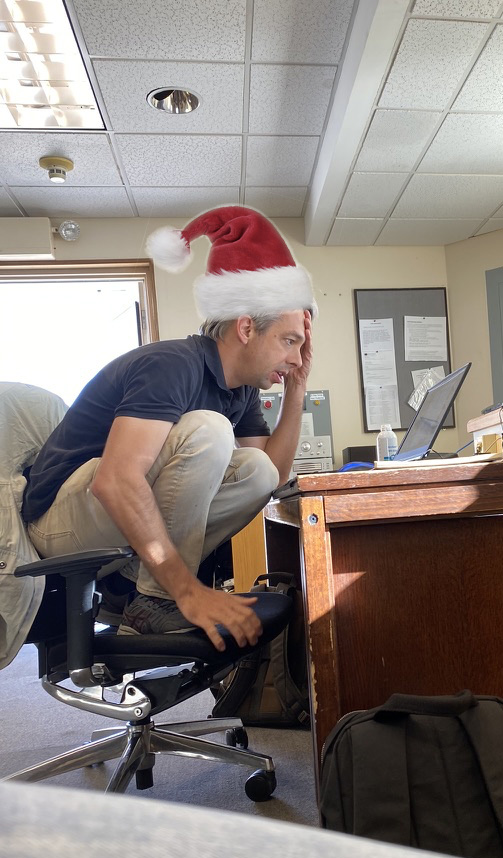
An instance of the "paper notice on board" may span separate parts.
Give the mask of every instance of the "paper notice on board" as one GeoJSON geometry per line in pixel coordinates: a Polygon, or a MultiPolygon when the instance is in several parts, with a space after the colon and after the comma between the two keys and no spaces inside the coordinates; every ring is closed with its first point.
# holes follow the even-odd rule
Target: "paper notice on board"
{"type": "Polygon", "coordinates": [[[362,364],[363,385],[365,390],[369,385],[387,386],[392,385],[397,386],[396,366],[392,319],[375,319],[371,320],[360,320],[360,341],[362,364]]]}
{"type": "Polygon", "coordinates": [[[370,386],[365,389],[365,403],[367,423],[368,430],[380,430],[382,424],[389,423],[393,429],[400,427],[399,403],[398,398],[398,390],[396,386],[379,387],[375,386],[370,386]]]}
{"type": "Polygon", "coordinates": [[[359,327],[363,382],[365,397],[366,421],[368,430],[380,430],[382,423],[390,423],[392,427],[400,427],[400,420],[393,325],[393,319],[371,319],[359,321],[359,327]]]}
{"type": "Polygon", "coordinates": [[[447,361],[447,342],[446,321],[445,317],[404,316],[404,331],[405,361],[447,361]]]}

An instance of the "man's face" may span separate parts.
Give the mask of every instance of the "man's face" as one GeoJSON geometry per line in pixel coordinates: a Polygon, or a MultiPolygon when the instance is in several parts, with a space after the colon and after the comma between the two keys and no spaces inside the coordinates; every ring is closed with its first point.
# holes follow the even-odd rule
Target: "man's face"
{"type": "Polygon", "coordinates": [[[248,342],[246,356],[247,363],[246,374],[250,380],[244,382],[261,389],[268,389],[275,383],[280,383],[291,370],[302,366],[301,348],[305,340],[305,315],[303,309],[285,313],[263,333],[259,334],[254,330],[248,342]]]}

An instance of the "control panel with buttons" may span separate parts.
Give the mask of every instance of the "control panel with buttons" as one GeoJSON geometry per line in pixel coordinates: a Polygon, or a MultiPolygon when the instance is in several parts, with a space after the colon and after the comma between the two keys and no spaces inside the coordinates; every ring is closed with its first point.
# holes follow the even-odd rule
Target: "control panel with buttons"
{"type": "MultiPolygon", "coordinates": [[[[310,473],[333,470],[330,405],[328,390],[318,390],[306,391],[302,417],[301,430],[293,465],[292,474],[301,473],[310,473]]],[[[282,392],[275,392],[263,391],[260,395],[262,413],[269,427],[273,431],[279,415],[282,398],[282,392]]]]}

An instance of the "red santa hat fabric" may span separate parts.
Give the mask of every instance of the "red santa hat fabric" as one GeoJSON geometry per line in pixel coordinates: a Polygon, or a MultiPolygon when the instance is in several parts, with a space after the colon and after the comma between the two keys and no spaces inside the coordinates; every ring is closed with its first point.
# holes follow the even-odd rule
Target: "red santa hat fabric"
{"type": "Polygon", "coordinates": [[[189,264],[191,257],[190,246],[192,241],[204,235],[211,241],[206,273],[195,280],[194,295],[198,312],[204,320],[229,320],[244,315],[256,316],[286,312],[298,309],[310,309],[315,316],[317,308],[309,275],[305,269],[297,265],[285,241],[269,219],[256,210],[239,206],[229,206],[211,210],[198,216],[181,231],[164,226],[151,234],[147,242],[147,252],[161,268],[174,273],[181,271],[189,264]]]}

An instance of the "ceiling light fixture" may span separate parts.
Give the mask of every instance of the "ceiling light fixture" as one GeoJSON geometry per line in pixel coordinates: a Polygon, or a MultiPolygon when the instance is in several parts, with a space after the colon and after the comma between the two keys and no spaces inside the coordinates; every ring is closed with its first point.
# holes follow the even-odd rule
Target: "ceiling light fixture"
{"type": "Polygon", "coordinates": [[[63,0],[0,0],[0,128],[16,128],[45,129],[49,128],[104,129],[104,124],[70,22],[63,0]]]}
{"type": "Polygon", "coordinates": [[[57,227],[53,227],[52,232],[57,234],[66,241],[74,241],[80,236],[80,225],[71,220],[65,220],[57,227]]]}
{"type": "Polygon", "coordinates": [[[186,114],[196,110],[200,102],[200,98],[193,92],[187,89],[171,87],[164,87],[151,91],[147,96],[147,103],[156,109],[172,114],[186,114]]]}
{"type": "Polygon", "coordinates": [[[39,166],[48,171],[49,180],[56,184],[63,184],[66,180],[67,172],[73,170],[75,164],[69,159],[58,156],[46,156],[39,159],[39,166]]]}

